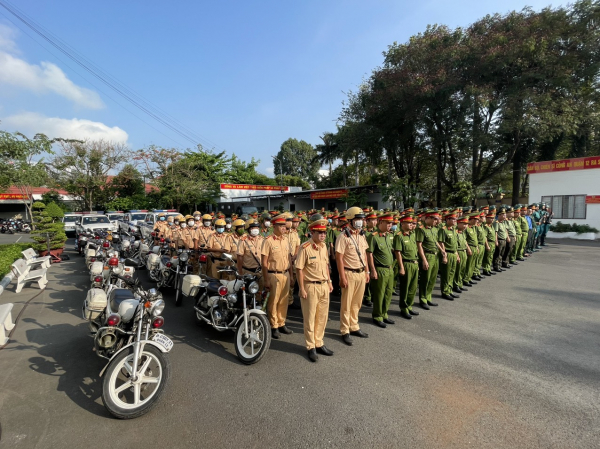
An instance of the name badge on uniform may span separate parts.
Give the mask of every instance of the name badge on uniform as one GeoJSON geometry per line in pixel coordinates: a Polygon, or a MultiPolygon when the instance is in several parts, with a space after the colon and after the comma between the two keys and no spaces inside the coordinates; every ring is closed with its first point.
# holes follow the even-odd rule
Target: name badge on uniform
{"type": "Polygon", "coordinates": [[[273,249],[279,249],[279,246],[273,246],[273,249]]]}
{"type": "Polygon", "coordinates": [[[312,256],[310,257],[308,258],[310,259],[316,259],[316,256],[312,256]]]}

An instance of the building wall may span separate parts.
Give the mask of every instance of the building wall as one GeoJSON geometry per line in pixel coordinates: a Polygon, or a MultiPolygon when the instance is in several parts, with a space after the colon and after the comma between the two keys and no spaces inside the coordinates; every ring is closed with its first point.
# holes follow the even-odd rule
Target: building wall
{"type": "MultiPolygon", "coordinates": [[[[530,173],[529,199],[529,203],[540,202],[543,196],[574,195],[600,195],[600,169],[590,169],[586,170],[577,170],[560,172],[540,173],[530,173]]],[[[558,221],[569,224],[574,223],[583,224],[587,224],[600,230],[600,204],[586,204],[586,219],[554,219],[554,224],[558,221]]]]}

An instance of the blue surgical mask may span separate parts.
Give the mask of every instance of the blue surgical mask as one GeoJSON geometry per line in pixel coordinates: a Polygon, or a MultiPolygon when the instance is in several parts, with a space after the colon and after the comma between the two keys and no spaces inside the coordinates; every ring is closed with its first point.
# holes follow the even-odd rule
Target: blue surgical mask
{"type": "Polygon", "coordinates": [[[392,231],[396,231],[397,227],[397,225],[393,224],[395,225],[392,225],[391,229],[392,231]]]}
{"type": "Polygon", "coordinates": [[[160,222],[161,221],[165,221],[165,217],[159,217],[160,222]]]}
{"type": "Polygon", "coordinates": [[[224,232],[225,229],[221,227],[217,228],[216,227],[216,232],[220,234],[224,232]]]}
{"type": "Polygon", "coordinates": [[[328,219],[328,222],[331,223],[332,223],[332,219],[328,219]]]}

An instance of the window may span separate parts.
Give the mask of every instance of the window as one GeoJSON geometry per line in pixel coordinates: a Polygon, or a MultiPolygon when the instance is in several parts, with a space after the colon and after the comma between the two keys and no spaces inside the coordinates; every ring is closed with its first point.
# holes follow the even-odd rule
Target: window
{"type": "Polygon", "coordinates": [[[585,201],[586,195],[565,195],[563,196],[543,196],[542,201],[549,205],[552,209],[555,219],[586,219],[586,205],[585,201]]]}
{"type": "Polygon", "coordinates": [[[296,205],[294,204],[290,204],[290,212],[294,212],[296,209],[296,205]]]}

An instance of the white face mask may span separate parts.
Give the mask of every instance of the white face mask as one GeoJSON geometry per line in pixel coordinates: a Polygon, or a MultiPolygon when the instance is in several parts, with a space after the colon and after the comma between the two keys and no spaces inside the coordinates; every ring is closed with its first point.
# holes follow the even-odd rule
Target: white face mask
{"type": "Polygon", "coordinates": [[[187,226],[187,224],[185,223],[181,223],[180,225],[182,229],[185,229],[187,226]]]}
{"type": "Polygon", "coordinates": [[[363,225],[363,221],[361,220],[357,220],[353,222],[353,227],[357,229],[362,229],[363,225]]]}
{"type": "Polygon", "coordinates": [[[271,226],[271,222],[269,221],[265,221],[264,224],[265,228],[269,228],[271,226]]]}
{"type": "Polygon", "coordinates": [[[257,236],[259,233],[259,229],[257,228],[252,228],[250,231],[250,235],[253,236],[257,236]]]}
{"type": "Polygon", "coordinates": [[[211,222],[209,221],[204,221],[204,225],[205,227],[209,227],[211,226],[211,222]]]}
{"type": "Polygon", "coordinates": [[[231,224],[227,224],[226,227],[227,229],[231,229],[231,224]]]}
{"type": "Polygon", "coordinates": [[[200,221],[201,219],[201,217],[199,216],[194,216],[194,220],[196,221],[200,221]]]}
{"type": "Polygon", "coordinates": [[[195,222],[193,221],[195,220],[190,220],[186,223],[190,226],[193,226],[195,222]]]}

